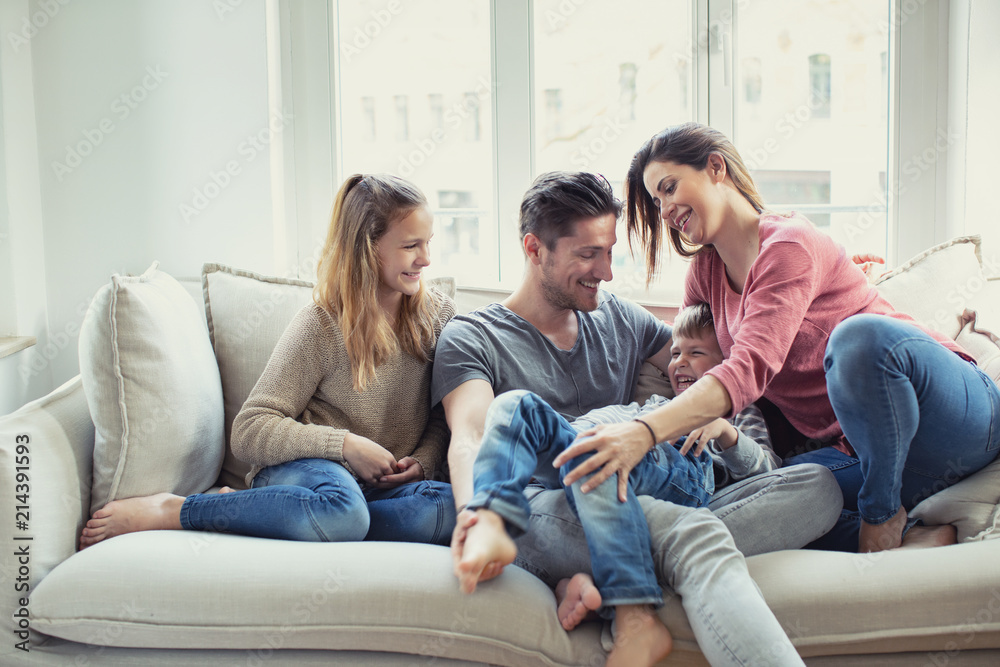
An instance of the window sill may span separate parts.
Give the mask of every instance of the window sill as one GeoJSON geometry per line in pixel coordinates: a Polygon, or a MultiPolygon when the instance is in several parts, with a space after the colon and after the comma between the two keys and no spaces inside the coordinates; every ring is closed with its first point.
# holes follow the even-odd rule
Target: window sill
{"type": "Polygon", "coordinates": [[[0,337],[0,358],[6,357],[36,344],[36,337],[0,337]]]}

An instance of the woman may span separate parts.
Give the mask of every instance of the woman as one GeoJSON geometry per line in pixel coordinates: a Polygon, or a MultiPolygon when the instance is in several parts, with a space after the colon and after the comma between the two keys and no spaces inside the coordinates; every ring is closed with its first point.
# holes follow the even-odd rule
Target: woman
{"type": "Polygon", "coordinates": [[[206,530],[280,539],[318,541],[391,540],[448,544],[456,521],[451,485],[437,480],[449,436],[441,413],[430,414],[429,393],[431,363],[437,336],[456,310],[450,298],[425,286],[420,273],[428,264],[433,221],[424,196],[409,182],[389,175],[353,175],[338,192],[314,292],[314,301],[296,315],[278,342],[265,369],[234,422],[231,442],[235,455],[253,465],[248,478],[251,489],[185,497],[167,494],[113,501],[95,513],[82,532],[81,547],[126,532],[154,529],[206,530]]]}
{"type": "MultiPolygon", "coordinates": [[[[868,552],[897,547],[911,524],[906,512],[928,495],[957,480],[950,462],[961,460],[965,476],[993,461],[1000,447],[1000,390],[952,340],[921,327],[881,298],[839,245],[798,215],[781,216],[766,211],[745,165],[731,143],[715,129],[692,123],[666,129],[649,140],[634,157],[626,181],[628,232],[642,244],[647,256],[647,282],[656,272],[665,228],[677,253],[694,258],[686,278],[684,305],[704,300],[710,304],[726,360],[691,386],[686,393],[647,418],[658,440],[674,440],[720,416],[729,417],[762,396],[771,400],[803,435],[827,446],[794,458],[787,463],[819,462],[834,471],[845,497],[845,512],[823,547],[868,552]]],[[[591,448],[603,450],[568,476],[567,484],[603,465],[589,484],[593,486],[620,469],[628,471],[648,446],[649,434],[641,424],[621,424],[605,428],[572,455],[591,448]]]]}

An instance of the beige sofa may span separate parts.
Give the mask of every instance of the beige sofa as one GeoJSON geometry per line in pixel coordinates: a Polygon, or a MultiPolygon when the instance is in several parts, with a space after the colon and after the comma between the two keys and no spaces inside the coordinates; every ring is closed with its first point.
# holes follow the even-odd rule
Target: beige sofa
{"type": "MultiPolygon", "coordinates": [[[[331,663],[349,665],[603,665],[600,624],[588,623],[568,634],[558,626],[552,592],[532,575],[514,567],[470,596],[459,594],[445,547],[388,543],[306,544],[210,533],[163,531],[123,535],[77,553],[75,541],[88,514],[108,499],[165,490],[188,493],[220,483],[239,484],[246,467],[225,452],[226,431],[288,320],[309,297],[308,283],[268,278],[208,265],[196,300],[168,275],[153,271],[136,278],[118,278],[98,294],[81,332],[81,376],[0,421],[0,490],[7,513],[0,522],[1,665],[269,665],[331,663]]],[[[1000,461],[924,502],[917,511],[930,522],[956,524],[961,543],[950,547],[869,555],[789,551],[749,558],[750,572],[809,665],[994,665],[1000,663],[1000,545],[999,534],[1000,461]]],[[[883,279],[879,286],[891,301],[967,345],[994,378],[1000,376],[1000,349],[990,332],[1000,329],[1000,281],[987,280],[977,239],[964,238],[932,249],[883,279]]],[[[670,665],[705,664],[680,604],[672,598],[661,614],[677,640],[670,665]]]]}

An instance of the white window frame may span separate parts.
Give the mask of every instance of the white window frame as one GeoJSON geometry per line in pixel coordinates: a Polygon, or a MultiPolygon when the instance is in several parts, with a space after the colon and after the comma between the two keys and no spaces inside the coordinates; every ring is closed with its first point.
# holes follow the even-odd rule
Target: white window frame
{"type": "MultiPolygon", "coordinates": [[[[282,23],[269,44],[275,56],[268,65],[279,73],[268,81],[283,94],[271,96],[271,103],[293,113],[292,143],[277,158],[282,164],[275,172],[284,221],[282,228],[287,248],[277,262],[311,279],[319,225],[325,224],[337,186],[344,175],[337,144],[339,100],[334,80],[339,64],[335,2],[301,3],[290,0],[267,0],[269,19],[282,23]]],[[[887,262],[895,264],[946,238],[955,225],[946,226],[947,154],[912,179],[912,158],[923,153],[947,124],[948,65],[947,54],[949,8],[947,0],[892,0],[889,73],[892,94],[889,101],[888,184],[905,184],[905,191],[888,197],[887,262]]],[[[494,283],[461,287],[509,290],[520,280],[522,263],[515,224],[522,195],[534,178],[533,121],[532,0],[491,0],[492,79],[504,82],[493,94],[494,210],[499,230],[500,274],[494,283]]],[[[695,0],[692,39],[697,54],[694,87],[696,120],[734,136],[733,97],[737,88],[732,69],[727,79],[726,56],[736,48],[732,23],[747,0],[695,0]]],[[[620,239],[621,252],[627,252],[626,239],[620,239]]]]}

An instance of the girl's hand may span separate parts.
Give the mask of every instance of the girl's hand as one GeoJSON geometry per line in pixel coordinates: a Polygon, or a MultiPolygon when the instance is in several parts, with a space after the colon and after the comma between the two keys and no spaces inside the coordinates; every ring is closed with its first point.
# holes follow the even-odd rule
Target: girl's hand
{"type": "Polygon", "coordinates": [[[653,445],[649,432],[642,424],[631,422],[625,422],[616,424],[598,425],[579,434],[572,445],[557,456],[553,463],[554,467],[560,467],[580,455],[590,451],[595,452],[592,456],[569,472],[563,480],[564,485],[568,486],[590,473],[595,473],[580,489],[585,493],[591,491],[613,475],[618,474],[618,494],[620,502],[625,502],[627,498],[628,477],[631,470],[638,464],[653,445]]]}
{"type": "Polygon", "coordinates": [[[424,473],[422,469],[422,465],[415,459],[411,457],[404,457],[398,461],[397,465],[399,472],[395,474],[384,475],[378,480],[377,487],[384,489],[392,488],[408,483],[420,481],[424,479],[424,473]]]}
{"type": "Polygon", "coordinates": [[[370,439],[350,433],[344,437],[343,450],[343,456],[345,461],[355,473],[361,481],[377,487],[381,478],[399,472],[399,466],[390,452],[370,439]]]}
{"type": "Polygon", "coordinates": [[[704,450],[710,440],[716,439],[724,450],[736,445],[738,434],[734,426],[724,419],[718,418],[708,424],[692,431],[687,437],[686,441],[679,450],[681,454],[686,454],[695,446],[694,455],[700,455],[704,450]]]}

